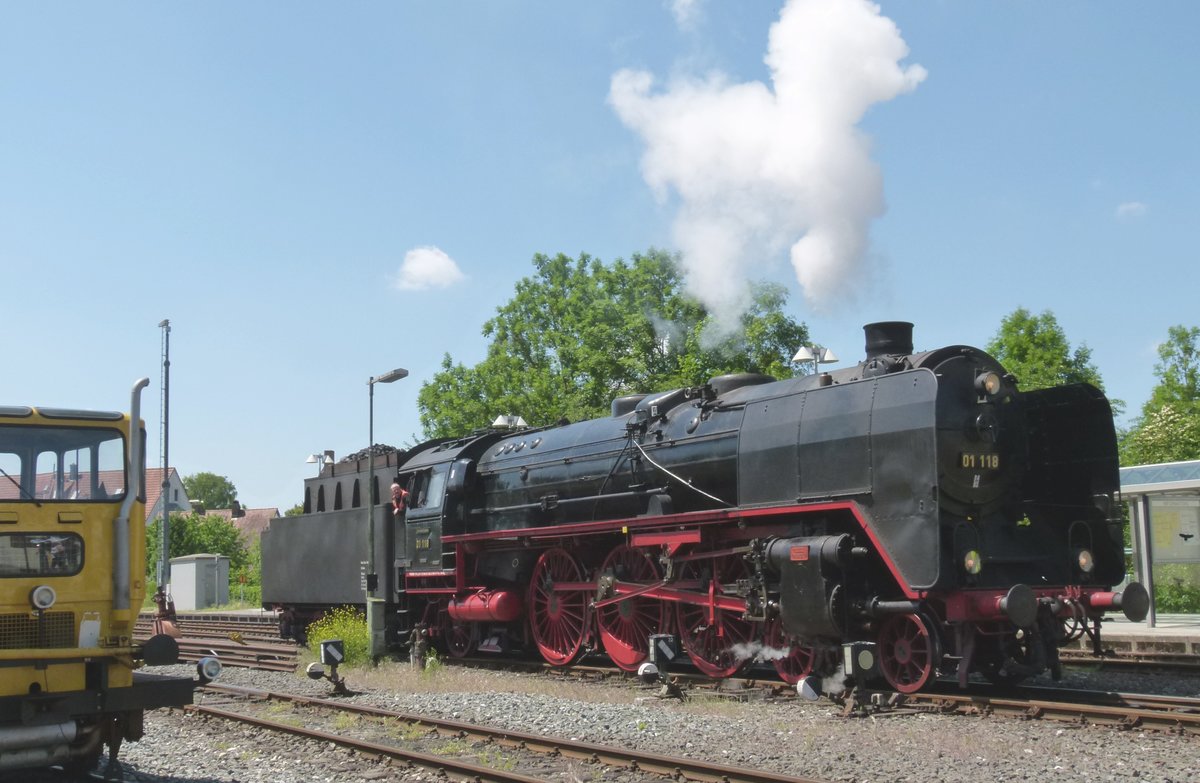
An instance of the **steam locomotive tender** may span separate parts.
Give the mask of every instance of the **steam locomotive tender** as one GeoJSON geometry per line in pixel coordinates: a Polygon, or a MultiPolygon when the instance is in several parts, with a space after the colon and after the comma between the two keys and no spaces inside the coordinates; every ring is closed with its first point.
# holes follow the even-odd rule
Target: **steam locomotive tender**
{"type": "Polygon", "coordinates": [[[835,669],[843,645],[873,645],[880,675],[899,692],[919,691],[941,671],[1012,681],[1049,670],[1057,676],[1059,645],[1086,632],[1099,650],[1101,618],[1115,608],[1137,621],[1148,611],[1148,594],[1137,582],[1113,592],[1124,577],[1117,453],[1110,405],[1099,389],[1082,384],[1025,392],[995,359],[979,349],[957,345],[914,354],[911,323],[886,322],[866,325],[866,358],[855,367],[782,381],[750,374],[717,377],[703,386],[615,399],[610,417],[541,429],[495,430],[373,458],[379,477],[406,485],[413,503],[402,517],[376,507],[377,563],[363,563],[369,460],[339,463],[308,482],[305,516],[276,520],[263,537],[263,602],[285,607],[298,624],[330,604],[362,604],[369,571],[380,576],[374,604],[382,609],[387,644],[403,647],[420,621],[456,656],[524,644],[555,665],[569,665],[586,651],[601,649],[620,667],[635,671],[646,659],[651,634],[675,633],[696,668],[715,677],[731,676],[754,658],[771,661],[788,682],[835,669]]]}

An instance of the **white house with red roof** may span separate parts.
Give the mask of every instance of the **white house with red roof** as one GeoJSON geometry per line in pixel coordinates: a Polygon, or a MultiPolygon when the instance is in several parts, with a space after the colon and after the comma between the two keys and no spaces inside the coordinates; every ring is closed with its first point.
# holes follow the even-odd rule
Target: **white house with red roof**
{"type": "MultiPolygon", "coordinates": [[[[146,468],[146,517],[147,523],[161,516],[162,508],[163,468],[146,468]]],[[[175,468],[168,468],[168,503],[167,507],[169,512],[191,513],[192,507],[182,480],[175,468]]]]}
{"type": "MultiPolygon", "coordinates": [[[[88,499],[83,483],[72,480],[64,480],[61,491],[55,487],[55,476],[51,472],[35,477],[36,496],[41,499],[54,499],[60,497],[70,499],[88,499]]],[[[158,517],[161,513],[162,480],[163,468],[147,468],[145,492],[146,498],[146,518],[148,522],[158,517]]],[[[168,511],[187,513],[193,510],[183,483],[176,469],[170,468],[168,472],[168,511]]],[[[123,470],[99,471],[98,480],[100,494],[95,499],[123,495],[125,478],[123,470]]],[[[14,480],[0,482],[0,500],[16,500],[19,496],[19,488],[14,480]]]]}

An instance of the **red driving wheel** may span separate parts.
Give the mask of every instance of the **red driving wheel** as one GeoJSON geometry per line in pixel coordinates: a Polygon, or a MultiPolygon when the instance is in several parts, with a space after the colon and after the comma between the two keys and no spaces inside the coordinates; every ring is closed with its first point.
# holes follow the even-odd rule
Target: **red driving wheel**
{"type": "MultiPolygon", "coordinates": [[[[660,632],[666,627],[668,616],[665,604],[657,599],[635,596],[597,608],[597,620],[601,641],[607,654],[614,663],[626,671],[635,671],[648,656],[648,639],[650,635],[660,632]]],[[[643,551],[621,544],[609,554],[601,568],[601,575],[610,575],[618,581],[650,585],[660,581],[659,569],[651,557],[643,551]]]]}
{"type": "MultiPolygon", "coordinates": [[[[753,658],[748,643],[755,637],[758,626],[741,618],[740,613],[712,607],[703,603],[680,603],[676,606],[676,618],[682,643],[690,659],[699,670],[710,677],[723,678],[734,675],[753,658]]],[[[748,566],[740,555],[726,555],[708,559],[686,561],[681,569],[677,585],[696,592],[717,596],[725,594],[727,585],[731,592],[737,580],[749,576],[748,566]]]]}
{"type": "Polygon", "coordinates": [[[765,643],[777,672],[785,682],[794,685],[813,671],[816,654],[815,648],[803,644],[798,637],[784,634],[780,620],[774,620],[768,625],[765,643]]]}
{"type": "Polygon", "coordinates": [[[442,614],[442,635],[449,654],[456,658],[462,658],[474,653],[478,645],[478,628],[476,623],[455,621],[447,612],[442,614]]]}
{"type": "Polygon", "coordinates": [[[903,693],[913,693],[925,687],[934,677],[937,645],[933,633],[926,620],[919,615],[889,615],[881,624],[879,631],[878,650],[879,661],[885,680],[896,690],[903,693]]]}
{"type": "Polygon", "coordinates": [[[583,582],[583,572],[576,559],[560,547],[544,552],[534,567],[527,602],[532,633],[538,650],[546,661],[556,666],[564,666],[573,662],[582,650],[589,620],[589,592],[577,589],[569,590],[558,589],[555,585],[583,582]]]}

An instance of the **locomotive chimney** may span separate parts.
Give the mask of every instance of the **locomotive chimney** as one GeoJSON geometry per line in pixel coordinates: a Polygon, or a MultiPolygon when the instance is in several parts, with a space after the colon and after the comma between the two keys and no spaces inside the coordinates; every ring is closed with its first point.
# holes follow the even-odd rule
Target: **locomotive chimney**
{"type": "Polygon", "coordinates": [[[886,355],[904,355],[911,354],[913,350],[912,334],[913,324],[908,322],[898,321],[888,321],[868,324],[864,326],[866,342],[865,348],[868,361],[876,357],[886,355]]]}

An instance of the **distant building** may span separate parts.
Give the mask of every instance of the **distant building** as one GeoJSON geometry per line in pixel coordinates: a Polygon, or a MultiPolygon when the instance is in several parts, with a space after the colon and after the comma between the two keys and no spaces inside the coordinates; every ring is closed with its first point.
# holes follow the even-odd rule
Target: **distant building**
{"type": "Polygon", "coordinates": [[[250,547],[257,542],[263,530],[269,526],[271,520],[281,516],[277,507],[255,508],[241,508],[235,502],[235,509],[213,509],[205,512],[207,516],[220,516],[230,521],[238,531],[244,545],[250,547]]]}
{"type": "MultiPolygon", "coordinates": [[[[35,491],[40,499],[88,499],[87,488],[76,479],[68,478],[62,482],[61,488],[55,486],[55,474],[45,473],[35,476],[35,491]]],[[[162,468],[147,468],[145,472],[146,520],[151,521],[161,515],[162,468]]],[[[98,493],[90,499],[117,498],[124,493],[125,474],[123,470],[98,471],[98,493]]],[[[175,469],[170,467],[168,482],[168,508],[170,512],[191,512],[191,504],[182,481],[175,469]]],[[[18,499],[20,490],[15,482],[0,482],[0,500],[18,499]]]]}
{"type": "MultiPolygon", "coordinates": [[[[163,468],[149,468],[145,470],[146,480],[146,519],[148,523],[160,517],[162,509],[163,468]]],[[[182,480],[175,468],[168,468],[168,501],[167,508],[170,513],[191,513],[192,507],[182,480]]]]}

